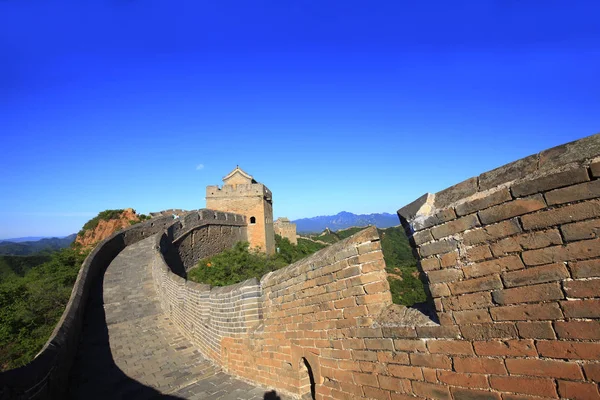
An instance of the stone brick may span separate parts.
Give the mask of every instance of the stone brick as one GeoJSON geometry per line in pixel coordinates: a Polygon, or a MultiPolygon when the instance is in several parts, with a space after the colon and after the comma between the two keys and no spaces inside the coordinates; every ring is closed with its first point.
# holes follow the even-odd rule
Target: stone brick
{"type": "Polygon", "coordinates": [[[377,375],[365,373],[353,372],[352,375],[356,384],[361,385],[367,386],[378,387],[379,385],[377,377],[377,375]]]}
{"type": "Polygon", "coordinates": [[[474,355],[472,344],[468,341],[456,340],[435,340],[433,341],[428,341],[427,346],[430,352],[434,354],[439,353],[443,354],[456,355],[474,355]]]}
{"type": "Polygon", "coordinates": [[[508,237],[490,245],[491,251],[495,257],[500,257],[507,254],[512,253],[519,252],[523,250],[515,237],[508,237]]]}
{"type": "Polygon", "coordinates": [[[521,338],[544,339],[555,339],[556,337],[554,331],[552,327],[552,323],[548,321],[538,322],[518,322],[517,327],[519,334],[521,338]]]}
{"type": "Polygon", "coordinates": [[[450,292],[448,287],[446,284],[442,283],[440,284],[430,284],[429,287],[431,294],[434,298],[437,297],[441,297],[450,296],[450,292]]]}
{"type": "Polygon", "coordinates": [[[482,195],[478,198],[467,201],[460,204],[455,207],[456,212],[458,216],[463,216],[499,204],[503,203],[512,199],[511,195],[508,189],[504,188],[488,194],[482,195]]]}
{"type": "Polygon", "coordinates": [[[503,323],[495,322],[497,323],[469,324],[460,326],[461,333],[465,339],[470,340],[501,339],[509,339],[518,337],[517,331],[514,323],[503,323]]]}
{"type": "Polygon", "coordinates": [[[525,268],[520,258],[520,257],[513,255],[470,265],[462,268],[466,278],[474,278],[501,272],[521,269],[525,268]]]}
{"type": "Polygon", "coordinates": [[[418,337],[425,338],[455,338],[460,336],[460,332],[457,326],[417,326],[416,328],[418,337]]]}
{"type": "Polygon", "coordinates": [[[564,282],[564,286],[565,292],[569,298],[579,298],[596,297],[600,297],[600,280],[593,279],[595,280],[578,280],[568,281],[564,282]]]}
{"type": "Polygon", "coordinates": [[[564,264],[560,263],[553,264],[547,265],[517,271],[504,273],[502,276],[504,283],[507,287],[523,286],[555,281],[559,281],[568,278],[569,274],[564,264]]]}
{"type": "Polygon", "coordinates": [[[515,197],[520,197],[553,189],[565,186],[573,185],[579,183],[589,181],[588,173],[586,168],[577,168],[540,177],[536,179],[524,181],[516,184],[510,189],[515,197]]]}
{"type": "Polygon", "coordinates": [[[553,379],[510,376],[490,376],[490,384],[492,388],[504,392],[511,392],[557,398],[557,393],[553,379]]]}
{"type": "Polygon", "coordinates": [[[562,239],[558,229],[549,229],[551,230],[527,233],[503,239],[491,245],[492,253],[497,257],[501,256],[507,253],[515,252],[519,252],[523,250],[529,250],[547,247],[558,244],[562,244],[562,239]]]}
{"type": "Polygon", "coordinates": [[[559,341],[537,341],[537,348],[540,356],[552,358],[584,360],[596,360],[600,359],[600,343],[573,342],[559,341]]]}
{"type": "Polygon", "coordinates": [[[500,185],[501,184],[526,177],[536,171],[538,163],[538,155],[532,155],[525,158],[518,160],[482,174],[479,177],[479,190],[486,190],[500,185]]]}
{"type": "Polygon", "coordinates": [[[549,284],[534,285],[496,291],[492,292],[492,297],[496,303],[501,305],[510,304],[532,302],[537,302],[563,299],[564,296],[559,283],[547,283],[549,284]]]}
{"type": "Polygon", "coordinates": [[[465,249],[465,254],[466,258],[470,261],[478,261],[490,258],[492,258],[492,254],[488,245],[479,245],[481,246],[476,246],[465,249]]]}
{"type": "Polygon", "coordinates": [[[455,319],[457,324],[461,325],[470,324],[478,324],[492,322],[490,315],[487,309],[478,309],[474,310],[458,311],[453,312],[454,319],[455,319]]]}
{"type": "Polygon", "coordinates": [[[386,291],[389,291],[389,283],[386,281],[383,281],[379,282],[375,282],[368,284],[367,284],[363,287],[367,294],[371,294],[378,293],[386,291]]]}
{"type": "Polygon", "coordinates": [[[570,318],[600,318],[600,299],[588,299],[586,300],[564,301],[561,302],[561,306],[564,312],[565,317],[570,318]]]}
{"type": "Polygon", "coordinates": [[[573,278],[579,278],[600,277],[600,259],[592,259],[594,260],[579,261],[573,262],[569,262],[569,267],[571,271],[573,278]]]}
{"type": "Polygon", "coordinates": [[[592,200],[565,206],[558,208],[540,212],[533,214],[521,217],[523,228],[527,230],[543,228],[598,217],[600,216],[600,200],[596,199],[592,200]]]}
{"type": "Polygon", "coordinates": [[[569,321],[555,321],[554,326],[556,333],[560,339],[573,339],[596,340],[600,340],[600,321],[578,321],[573,320],[569,321]]]}
{"type": "Polygon", "coordinates": [[[396,364],[409,365],[409,357],[407,353],[391,351],[378,351],[377,354],[377,359],[379,363],[384,364],[396,364]]]}
{"type": "Polygon", "coordinates": [[[597,239],[587,240],[569,243],[563,246],[556,246],[540,249],[527,251],[522,253],[523,262],[527,265],[540,265],[563,261],[587,259],[600,256],[600,238],[597,239]]]}
{"type": "MultiPolygon", "coordinates": [[[[499,393],[480,390],[460,388],[452,387],[451,390],[453,394],[455,400],[500,400],[501,398],[499,393]]],[[[486,389],[489,385],[479,387],[485,387],[486,389]]]]}
{"type": "Polygon", "coordinates": [[[500,356],[523,357],[536,357],[538,354],[533,340],[526,339],[524,340],[505,340],[499,341],[495,340],[491,341],[477,341],[473,342],[474,349],[477,355],[482,356],[500,356]]]}
{"type": "Polygon", "coordinates": [[[596,382],[600,382],[600,363],[596,362],[597,363],[589,363],[583,364],[583,369],[584,367],[585,374],[588,380],[591,380],[596,382]]]}
{"type": "Polygon", "coordinates": [[[426,341],[419,339],[413,340],[409,340],[397,339],[399,340],[394,340],[394,344],[396,351],[419,352],[426,352],[426,341]]]}
{"type": "Polygon", "coordinates": [[[518,394],[507,393],[503,393],[502,396],[503,400],[549,400],[550,398],[545,397],[533,396],[518,394]]]}
{"type": "Polygon", "coordinates": [[[441,371],[437,371],[437,375],[440,382],[450,385],[455,386],[467,387],[472,388],[488,388],[487,378],[485,375],[479,374],[464,373],[440,370],[441,371]]]}
{"type": "Polygon", "coordinates": [[[470,279],[458,282],[449,283],[448,285],[452,294],[460,294],[476,292],[503,288],[499,275],[490,275],[482,278],[470,279]]]}
{"type": "Polygon", "coordinates": [[[463,234],[463,240],[465,245],[473,245],[485,242],[492,241],[518,233],[522,231],[517,219],[512,219],[507,221],[503,221],[499,223],[482,227],[483,228],[474,229],[463,234]]]}
{"type": "Polygon", "coordinates": [[[384,326],[382,329],[384,337],[395,338],[412,338],[417,337],[417,332],[414,326],[384,326]]]}
{"type": "Polygon", "coordinates": [[[440,269],[440,263],[439,259],[435,257],[430,257],[432,258],[427,258],[419,260],[422,269],[424,270],[422,271],[428,271],[440,269]]]}
{"type": "Polygon", "coordinates": [[[376,361],[378,360],[377,353],[370,351],[356,350],[352,350],[352,358],[353,360],[372,361],[376,361]]]}
{"type": "Polygon", "coordinates": [[[560,189],[557,189],[546,193],[545,197],[549,205],[553,205],[600,197],[600,179],[588,182],[579,184],[560,189]]]}
{"type": "Polygon", "coordinates": [[[388,370],[389,374],[393,376],[398,378],[402,378],[414,380],[423,380],[423,374],[421,368],[413,366],[401,365],[397,365],[391,364],[393,365],[388,365],[388,370]]]}
{"type": "Polygon", "coordinates": [[[460,357],[454,357],[454,369],[458,372],[467,372],[485,374],[506,375],[507,371],[505,367],[503,359],[495,358],[473,357],[468,357],[464,358],[460,357]]]}
{"type": "Polygon", "coordinates": [[[482,223],[487,225],[514,217],[533,212],[545,208],[546,204],[541,194],[536,195],[524,198],[513,200],[478,212],[479,218],[482,223]]]}
{"type": "Polygon", "coordinates": [[[600,177],[600,161],[596,161],[596,162],[591,163],[589,167],[591,172],[592,176],[596,178],[600,177]]]}
{"type": "Polygon", "coordinates": [[[458,263],[458,251],[448,253],[444,254],[440,257],[440,262],[442,267],[444,268],[455,267],[458,263]]]}
{"type": "Polygon", "coordinates": [[[379,378],[380,387],[386,390],[390,390],[396,392],[405,393],[410,390],[410,381],[406,380],[407,379],[402,379],[391,377],[380,375],[379,378]]]}
{"type": "Polygon", "coordinates": [[[438,254],[446,253],[455,250],[458,246],[458,242],[454,239],[449,239],[445,240],[441,240],[429,243],[423,245],[419,248],[419,252],[421,257],[427,257],[438,254]]]}
{"type": "Polygon", "coordinates": [[[456,214],[453,208],[445,208],[435,212],[433,215],[428,216],[424,218],[418,218],[412,221],[412,226],[415,231],[420,231],[424,229],[439,225],[452,220],[456,218],[456,214]]]}
{"type": "Polygon", "coordinates": [[[475,176],[441,191],[435,194],[435,206],[438,208],[446,207],[453,203],[457,201],[465,198],[472,195],[477,192],[478,188],[478,180],[475,176]]]}
{"type": "Polygon", "coordinates": [[[391,338],[387,338],[383,339],[365,339],[365,344],[367,349],[370,350],[394,350],[393,342],[391,338]]]}
{"type": "Polygon", "coordinates": [[[506,367],[511,375],[523,375],[547,377],[560,378],[576,380],[583,380],[583,375],[580,366],[575,363],[569,362],[549,360],[531,359],[506,359],[506,367]]]}
{"type": "Polygon", "coordinates": [[[555,320],[564,317],[558,303],[551,302],[553,303],[529,304],[510,306],[498,307],[490,309],[490,312],[493,319],[497,321],[509,321],[544,320],[555,320]]]}
{"type": "Polygon", "coordinates": [[[448,387],[446,386],[436,384],[421,382],[413,382],[412,387],[415,394],[429,399],[446,400],[451,400],[451,396],[448,387]]]}
{"type": "Polygon", "coordinates": [[[563,225],[561,226],[561,230],[566,241],[571,241],[580,240],[591,239],[599,237],[600,229],[600,219],[595,219],[563,225]]]}
{"type": "Polygon", "coordinates": [[[600,152],[600,145],[599,136],[596,134],[568,143],[544,151],[539,154],[539,168],[542,170],[549,170],[571,164],[572,163],[580,164],[597,156],[600,152]]]}
{"type": "Polygon", "coordinates": [[[431,271],[427,272],[427,276],[430,283],[436,283],[453,282],[463,278],[463,271],[460,269],[441,269],[443,270],[431,271]]]}
{"type": "Polygon", "coordinates": [[[364,388],[363,386],[364,395],[366,398],[379,399],[389,399],[390,395],[389,391],[386,391],[378,388],[366,386],[364,388]]]}
{"type": "Polygon", "coordinates": [[[448,369],[452,369],[452,363],[449,357],[445,355],[437,354],[411,353],[410,356],[411,365],[418,366],[428,367],[433,368],[448,369]]]}
{"type": "Polygon", "coordinates": [[[439,239],[445,237],[471,229],[477,227],[481,225],[478,219],[476,214],[471,214],[446,223],[441,225],[436,226],[431,229],[431,233],[435,239],[439,239]]]}
{"type": "Polygon", "coordinates": [[[465,310],[484,308],[489,307],[493,305],[491,298],[491,294],[487,292],[483,293],[478,293],[468,294],[452,297],[441,299],[445,309],[458,311],[465,310]]]}
{"type": "Polygon", "coordinates": [[[576,400],[600,400],[600,394],[598,390],[598,386],[592,383],[576,382],[558,380],[558,388],[561,398],[566,398],[576,400]]]}

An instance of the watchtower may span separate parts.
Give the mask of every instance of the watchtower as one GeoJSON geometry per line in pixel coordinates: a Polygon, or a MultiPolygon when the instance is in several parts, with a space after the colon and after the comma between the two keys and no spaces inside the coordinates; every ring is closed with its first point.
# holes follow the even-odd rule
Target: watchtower
{"type": "Polygon", "coordinates": [[[258,247],[268,254],[273,254],[275,250],[273,219],[272,193],[266,186],[258,182],[250,175],[237,166],[236,168],[223,178],[223,186],[206,186],[206,208],[214,210],[236,213],[246,216],[248,227],[248,238],[251,248],[258,247]]]}

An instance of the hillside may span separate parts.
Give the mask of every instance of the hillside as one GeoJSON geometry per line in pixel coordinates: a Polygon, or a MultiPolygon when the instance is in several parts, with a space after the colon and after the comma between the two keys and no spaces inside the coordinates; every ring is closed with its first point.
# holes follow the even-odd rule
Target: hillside
{"type": "Polygon", "coordinates": [[[75,239],[76,233],[63,238],[46,238],[35,241],[11,242],[4,241],[0,243],[0,255],[17,255],[21,256],[30,255],[42,252],[50,252],[65,248],[71,245],[75,239]]]}
{"type": "Polygon", "coordinates": [[[298,233],[314,233],[321,232],[327,228],[336,231],[352,227],[362,227],[372,225],[382,229],[399,225],[399,220],[396,214],[385,213],[363,214],[359,215],[343,211],[335,215],[329,216],[320,216],[309,218],[298,219],[292,222],[296,224],[298,233]]]}
{"type": "Polygon", "coordinates": [[[0,255],[0,281],[19,276],[24,276],[26,272],[34,267],[50,260],[50,255],[46,254],[39,254],[35,255],[24,256],[6,255],[0,255]]]}

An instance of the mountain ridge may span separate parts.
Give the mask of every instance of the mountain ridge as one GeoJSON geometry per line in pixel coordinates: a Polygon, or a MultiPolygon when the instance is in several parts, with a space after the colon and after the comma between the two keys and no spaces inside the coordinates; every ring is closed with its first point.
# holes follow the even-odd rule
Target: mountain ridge
{"type": "Polygon", "coordinates": [[[356,214],[346,211],[342,211],[335,215],[319,216],[308,218],[303,218],[291,221],[296,224],[298,233],[318,233],[328,228],[334,231],[355,227],[373,225],[381,229],[396,226],[400,224],[397,215],[388,213],[356,214]]]}
{"type": "Polygon", "coordinates": [[[61,238],[57,237],[45,238],[38,240],[16,242],[6,241],[0,242],[0,255],[20,255],[18,256],[30,255],[46,251],[53,251],[69,247],[73,242],[75,240],[76,234],[72,234],[61,238]]]}

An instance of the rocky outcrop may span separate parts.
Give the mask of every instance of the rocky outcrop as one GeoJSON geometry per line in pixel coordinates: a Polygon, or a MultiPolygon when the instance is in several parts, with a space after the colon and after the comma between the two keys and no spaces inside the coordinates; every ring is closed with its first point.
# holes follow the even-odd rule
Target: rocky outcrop
{"type": "Polygon", "coordinates": [[[124,210],[117,216],[108,220],[100,220],[95,228],[86,230],[84,232],[77,235],[75,242],[85,247],[92,246],[110,236],[114,233],[130,226],[134,223],[140,222],[141,220],[140,216],[131,207],[124,210]]]}

